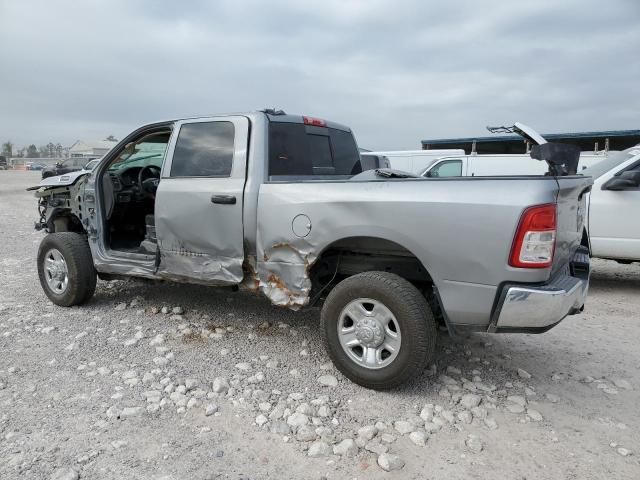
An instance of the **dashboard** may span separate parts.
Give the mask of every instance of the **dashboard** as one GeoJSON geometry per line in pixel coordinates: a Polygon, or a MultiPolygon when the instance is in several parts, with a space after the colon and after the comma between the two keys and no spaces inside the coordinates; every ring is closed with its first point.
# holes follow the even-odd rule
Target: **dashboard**
{"type": "Polygon", "coordinates": [[[133,167],[120,171],[110,171],[109,173],[113,186],[116,203],[130,203],[136,200],[137,196],[141,193],[138,183],[138,175],[142,167],[133,167]]]}

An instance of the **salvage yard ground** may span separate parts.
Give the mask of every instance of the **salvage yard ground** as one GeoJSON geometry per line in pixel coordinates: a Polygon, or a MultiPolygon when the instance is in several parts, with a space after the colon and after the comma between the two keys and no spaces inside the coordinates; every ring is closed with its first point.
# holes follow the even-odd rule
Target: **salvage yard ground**
{"type": "Polygon", "coordinates": [[[384,393],[369,391],[347,381],[331,366],[322,346],[318,309],[295,313],[273,307],[264,299],[244,293],[195,286],[135,281],[99,282],[95,297],[85,306],[67,309],[51,305],[40,288],[35,267],[36,252],[43,233],[32,230],[37,215],[36,200],[24,188],[39,183],[39,172],[0,171],[0,479],[198,479],[375,478],[640,479],[640,266],[596,260],[585,314],[570,317],[545,335],[472,335],[454,340],[441,333],[436,361],[426,373],[401,390],[384,393]]]}

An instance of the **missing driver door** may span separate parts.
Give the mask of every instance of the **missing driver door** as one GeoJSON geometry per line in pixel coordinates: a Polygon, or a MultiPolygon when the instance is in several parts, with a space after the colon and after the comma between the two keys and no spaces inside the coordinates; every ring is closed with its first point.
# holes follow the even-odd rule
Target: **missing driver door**
{"type": "Polygon", "coordinates": [[[247,118],[239,116],[224,116],[182,121],[176,124],[176,132],[169,145],[167,160],[163,167],[155,204],[155,220],[160,256],[159,275],[169,278],[208,284],[236,284],[242,281],[243,275],[242,265],[244,258],[242,217],[249,123],[247,118]]]}

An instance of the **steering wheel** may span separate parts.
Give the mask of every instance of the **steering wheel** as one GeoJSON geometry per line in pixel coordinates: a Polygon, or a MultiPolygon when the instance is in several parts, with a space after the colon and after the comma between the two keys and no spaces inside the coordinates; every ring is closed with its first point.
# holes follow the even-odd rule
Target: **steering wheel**
{"type": "Polygon", "coordinates": [[[141,168],[138,174],[138,183],[140,191],[144,196],[154,198],[160,179],[160,175],[161,169],[154,165],[148,165],[141,168]],[[148,175],[145,173],[149,171],[148,175]],[[146,175],[148,178],[145,178],[146,175]]]}

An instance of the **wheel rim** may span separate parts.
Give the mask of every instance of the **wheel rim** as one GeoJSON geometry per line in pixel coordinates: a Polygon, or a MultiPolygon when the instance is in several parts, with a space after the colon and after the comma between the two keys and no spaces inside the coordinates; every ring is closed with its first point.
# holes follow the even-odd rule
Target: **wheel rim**
{"type": "Polygon", "coordinates": [[[68,269],[66,262],[62,254],[56,249],[51,249],[45,254],[44,267],[47,284],[51,291],[57,294],[62,294],[67,290],[69,280],[68,269]]]}
{"type": "Polygon", "coordinates": [[[401,348],[401,332],[399,323],[393,313],[380,301],[368,298],[359,298],[346,305],[341,312],[338,323],[338,336],[341,346],[350,359],[359,365],[368,369],[379,369],[387,366],[395,360],[401,348]]]}

